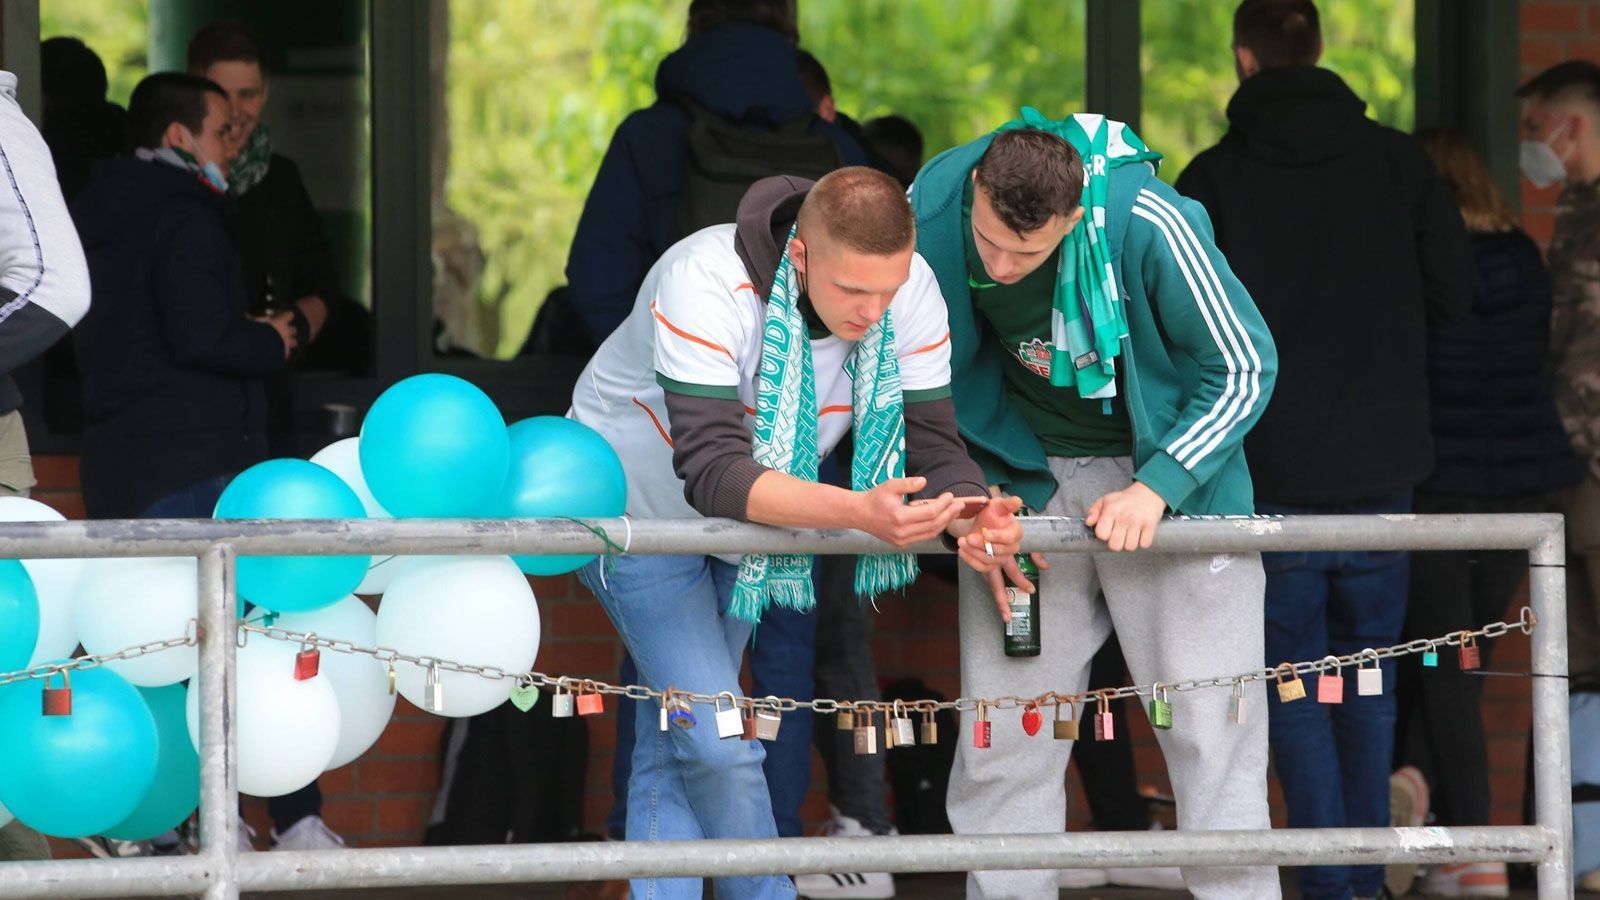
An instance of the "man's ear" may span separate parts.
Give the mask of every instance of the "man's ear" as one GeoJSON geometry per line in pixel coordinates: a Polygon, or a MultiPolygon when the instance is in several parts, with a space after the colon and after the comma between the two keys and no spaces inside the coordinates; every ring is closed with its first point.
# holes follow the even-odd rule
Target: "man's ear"
{"type": "Polygon", "coordinates": [[[175,120],[168,125],[162,136],[161,147],[182,149],[187,151],[194,141],[193,135],[186,126],[175,120]]]}
{"type": "Polygon", "coordinates": [[[1253,51],[1244,46],[1236,45],[1233,48],[1236,66],[1236,73],[1241,82],[1256,74],[1260,71],[1259,63],[1253,51]]]}
{"type": "Polygon", "coordinates": [[[831,94],[824,97],[819,103],[816,111],[818,116],[826,122],[832,123],[837,120],[837,109],[836,102],[831,94]]]}
{"type": "Polygon", "coordinates": [[[1080,205],[1067,216],[1067,225],[1066,232],[1069,233],[1081,222],[1085,214],[1085,208],[1080,205]]]}
{"type": "Polygon", "coordinates": [[[805,274],[807,260],[805,254],[806,249],[804,241],[797,235],[789,241],[789,253],[792,264],[797,272],[803,275],[805,274]]]}

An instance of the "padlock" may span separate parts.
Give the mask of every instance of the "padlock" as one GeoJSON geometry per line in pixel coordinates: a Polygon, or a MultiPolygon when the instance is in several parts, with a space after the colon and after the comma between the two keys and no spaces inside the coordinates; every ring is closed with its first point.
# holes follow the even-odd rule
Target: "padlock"
{"type": "Polygon", "coordinates": [[[1323,660],[1332,663],[1333,668],[1322,672],[1318,678],[1317,699],[1319,703],[1328,704],[1342,704],[1344,695],[1344,682],[1339,665],[1338,658],[1330,655],[1323,660]]]}
{"type": "Polygon", "coordinates": [[[974,735],[973,740],[975,748],[986,749],[991,748],[992,740],[992,724],[988,719],[987,702],[979,700],[977,704],[976,711],[977,715],[974,725],[974,735]]]}
{"type": "Polygon", "coordinates": [[[1149,716],[1152,727],[1157,729],[1170,730],[1173,724],[1172,715],[1172,708],[1168,698],[1168,690],[1166,686],[1156,683],[1152,689],[1153,695],[1149,705],[1149,716]]]}
{"type": "Polygon", "coordinates": [[[836,715],[836,729],[840,731],[850,731],[854,729],[855,725],[855,716],[852,708],[840,708],[836,715]]]}
{"type": "Polygon", "coordinates": [[[871,755],[877,753],[877,732],[873,722],[872,708],[868,706],[861,710],[855,717],[856,725],[853,731],[854,752],[859,755],[871,755]]]}
{"type": "Polygon", "coordinates": [[[531,676],[521,676],[512,687],[509,694],[509,701],[520,711],[526,713],[537,703],[540,693],[531,676]]]}
{"type": "Polygon", "coordinates": [[[1370,668],[1358,662],[1357,677],[1357,690],[1358,696],[1380,696],[1383,692],[1383,673],[1380,660],[1376,651],[1369,649],[1362,652],[1362,657],[1370,658],[1373,664],[1370,668]]]}
{"type": "Polygon", "coordinates": [[[1055,706],[1055,716],[1053,724],[1053,738],[1059,740],[1070,740],[1075,741],[1079,739],[1080,731],[1079,723],[1076,717],[1076,704],[1069,699],[1064,703],[1058,697],[1055,706]],[[1068,706],[1068,716],[1065,720],[1061,718],[1062,705],[1068,706]]]}
{"type": "Polygon", "coordinates": [[[320,652],[313,643],[315,637],[314,633],[308,633],[295,659],[293,674],[294,680],[307,680],[316,676],[319,672],[320,652]]]}
{"type": "Polygon", "coordinates": [[[922,707],[923,719],[920,725],[920,740],[922,744],[927,745],[938,744],[938,730],[935,716],[937,709],[936,705],[931,701],[922,707]]]}
{"type": "Polygon", "coordinates": [[[1248,714],[1247,699],[1243,691],[1243,681],[1235,681],[1233,687],[1233,691],[1230,703],[1230,720],[1233,724],[1240,725],[1246,724],[1248,714]]]}
{"type": "Polygon", "coordinates": [[[687,729],[697,726],[697,719],[692,710],[691,702],[678,692],[672,692],[671,707],[668,711],[667,719],[670,724],[679,728],[687,729]]]}
{"type": "Polygon", "coordinates": [[[894,717],[889,730],[894,735],[894,747],[906,747],[913,746],[916,742],[913,723],[902,701],[896,700],[894,704],[894,717]]]}
{"type": "Polygon", "coordinates": [[[1429,640],[1427,649],[1422,654],[1421,666],[1433,668],[1438,666],[1438,655],[1435,644],[1429,640]]]}
{"type": "Polygon", "coordinates": [[[70,682],[70,672],[65,669],[58,670],[63,678],[63,686],[59,688],[54,688],[49,685],[54,676],[53,672],[46,676],[42,692],[42,715],[47,716],[72,716],[72,694],[70,682]]]}
{"type": "Polygon", "coordinates": [[[746,698],[742,704],[743,708],[741,716],[742,732],[741,736],[743,740],[752,741],[756,740],[756,728],[754,702],[746,698]]]}
{"type": "Polygon", "coordinates": [[[1291,663],[1285,662],[1276,668],[1277,682],[1276,689],[1281,702],[1287,703],[1305,698],[1306,694],[1303,682],[1291,663]],[[1285,675],[1285,669],[1292,679],[1286,682],[1284,679],[1285,675]]]}
{"type": "Polygon", "coordinates": [[[566,685],[567,679],[563,676],[557,683],[555,691],[551,698],[551,716],[560,718],[573,717],[575,709],[574,697],[568,691],[566,685]]]}
{"type": "Polygon", "coordinates": [[[1473,633],[1469,631],[1462,631],[1461,640],[1458,653],[1460,670],[1467,671],[1478,669],[1481,665],[1481,653],[1473,633]]]}
{"type": "Polygon", "coordinates": [[[388,693],[391,697],[397,693],[397,674],[392,658],[388,663],[387,674],[388,693]]]}
{"type": "Polygon", "coordinates": [[[441,678],[439,671],[439,666],[437,662],[432,662],[428,668],[425,680],[425,687],[424,696],[427,710],[436,713],[442,713],[444,708],[441,678]]]}
{"type": "Polygon", "coordinates": [[[1100,741],[1110,741],[1115,739],[1114,717],[1110,707],[1110,701],[1108,696],[1102,693],[1097,695],[1097,711],[1094,715],[1095,740],[1100,741]]]}
{"type": "Polygon", "coordinates": [[[604,712],[604,698],[593,681],[585,681],[580,687],[575,700],[576,710],[579,715],[585,716],[599,714],[604,712]]]}
{"type": "Polygon", "coordinates": [[[1035,702],[1030,702],[1025,708],[1021,716],[1021,724],[1025,733],[1030,736],[1035,736],[1041,728],[1043,720],[1035,702]]]}
{"type": "Polygon", "coordinates": [[[757,709],[755,715],[755,732],[758,739],[765,741],[773,741],[777,739],[781,724],[781,715],[777,705],[779,701],[777,697],[770,696],[766,698],[767,706],[757,709]]]}
{"type": "Polygon", "coordinates": [[[714,704],[716,725],[719,738],[726,739],[742,737],[744,728],[743,721],[738,708],[735,694],[725,691],[718,694],[714,704]],[[720,706],[721,698],[727,698],[731,705],[725,709],[720,706]]]}

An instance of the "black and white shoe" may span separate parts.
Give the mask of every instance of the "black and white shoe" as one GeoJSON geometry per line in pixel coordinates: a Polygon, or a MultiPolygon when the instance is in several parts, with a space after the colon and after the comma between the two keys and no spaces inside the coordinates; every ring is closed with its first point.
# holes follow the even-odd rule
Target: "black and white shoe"
{"type": "MultiPolygon", "coordinates": [[[[879,872],[875,873],[834,873],[799,875],[794,879],[798,896],[817,900],[886,900],[895,896],[894,882],[890,873],[879,872]]],[[[862,826],[858,820],[840,813],[837,808],[832,808],[832,819],[821,835],[832,837],[873,837],[873,832],[862,826]]]]}

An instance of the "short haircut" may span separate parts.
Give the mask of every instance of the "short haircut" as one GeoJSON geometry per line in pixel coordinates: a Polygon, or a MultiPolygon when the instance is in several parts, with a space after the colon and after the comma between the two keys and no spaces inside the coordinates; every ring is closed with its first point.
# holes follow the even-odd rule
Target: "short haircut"
{"type": "Polygon", "coordinates": [[[1586,60],[1571,60],[1554,65],[1535,76],[1516,90],[1515,97],[1525,99],[1535,99],[1543,102],[1581,100],[1593,109],[1600,110],[1600,65],[1586,60]]]}
{"type": "Polygon", "coordinates": [[[913,246],[916,238],[915,220],[904,190],[893,177],[861,165],[834,170],[818,180],[807,195],[798,214],[798,231],[802,239],[819,227],[837,244],[855,252],[883,256],[899,253],[913,246]]]}
{"type": "Polygon", "coordinates": [[[262,67],[263,54],[261,44],[246,27],[236,22],[220,21],[210,23],[200,28],[191,39],[187,47],[186,66],[190,74],[202,75],[213,65],[220,62],[239,62],[252,63],[262,67]]]}
{"type": "Polygon", "coordinates": [[[998,133],[974,168],[976,185],[982,188],[990,204],[1003,223],[1019,235],[1026,235],[1043,227],[1055,216],[1067,216],[1080,206],[1085,177],[1083,162],[1075,148],[1066,140],[1054,134],[1034,129],[1014,129],[998,133]]]}
{"type": "Polygon", "coordinates": [[[54,37],[42,42],[40,49],[40,89],[54,107],[75,108],[104,102],[108,87],[107,73],[100,57],[81,40],[75,37],[54,37]]]}
{"type": "Polygon", "coordinates": [[[1316,65],[1322,46],[1319,13],[1313,0],[1242,0],[1234,15],[1233,39],[1235,46],[1249,48],[1262,69],[1316,65]]]}
{"type": "Polygon", "coordinates": [[[820,104],[824,99],[832,94],[831,81],[825,69],[818,59],[808,51],[802,49],[797,52],[797,67],[799,79],[814,107],[820,104]]]}
{"type": "Polygon", "coordinates": [[[888,115],[869,120],[862,125],[863,136],[870,151],[877,154],[888,165],[892,174],[908,187],[921,167],[925,148],[923,136],[914,123],[900,115],[888,115]]]}
{"type": "Polygon", "coordinates": [[[687,36],[692,39],[724,24],[741,23],[763,26],[777,31],[796,43],[799,35],[793,0],[691,0],[687,18],[687,36]]]}
{"type": "Polygon", "coordinates": [[[199,135],[208,110],[205,95],[212,92],[226,101],[226,94],[218,85],[208,79],[184,73],[165,72],[149,75],[138,83],[131,96],[128,109],[128,126],[130,139],[134,147],[154,148],[159,146],[168,127],[174,122],[181,123],[192,132],[199,135]]]}

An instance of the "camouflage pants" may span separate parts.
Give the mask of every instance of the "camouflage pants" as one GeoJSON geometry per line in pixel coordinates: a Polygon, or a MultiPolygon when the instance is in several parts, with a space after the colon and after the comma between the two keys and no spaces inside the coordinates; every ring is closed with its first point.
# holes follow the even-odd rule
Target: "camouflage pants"
{"type": "Polygon", "coordinates": [[[1555,495],[1554,509],[1566,515],[1566,536],[1568,560],[1568,614],[1569,674],[1575,679],[1600,683],[1600,483],[1590,476],[1581,484],[1555,495]]]}

